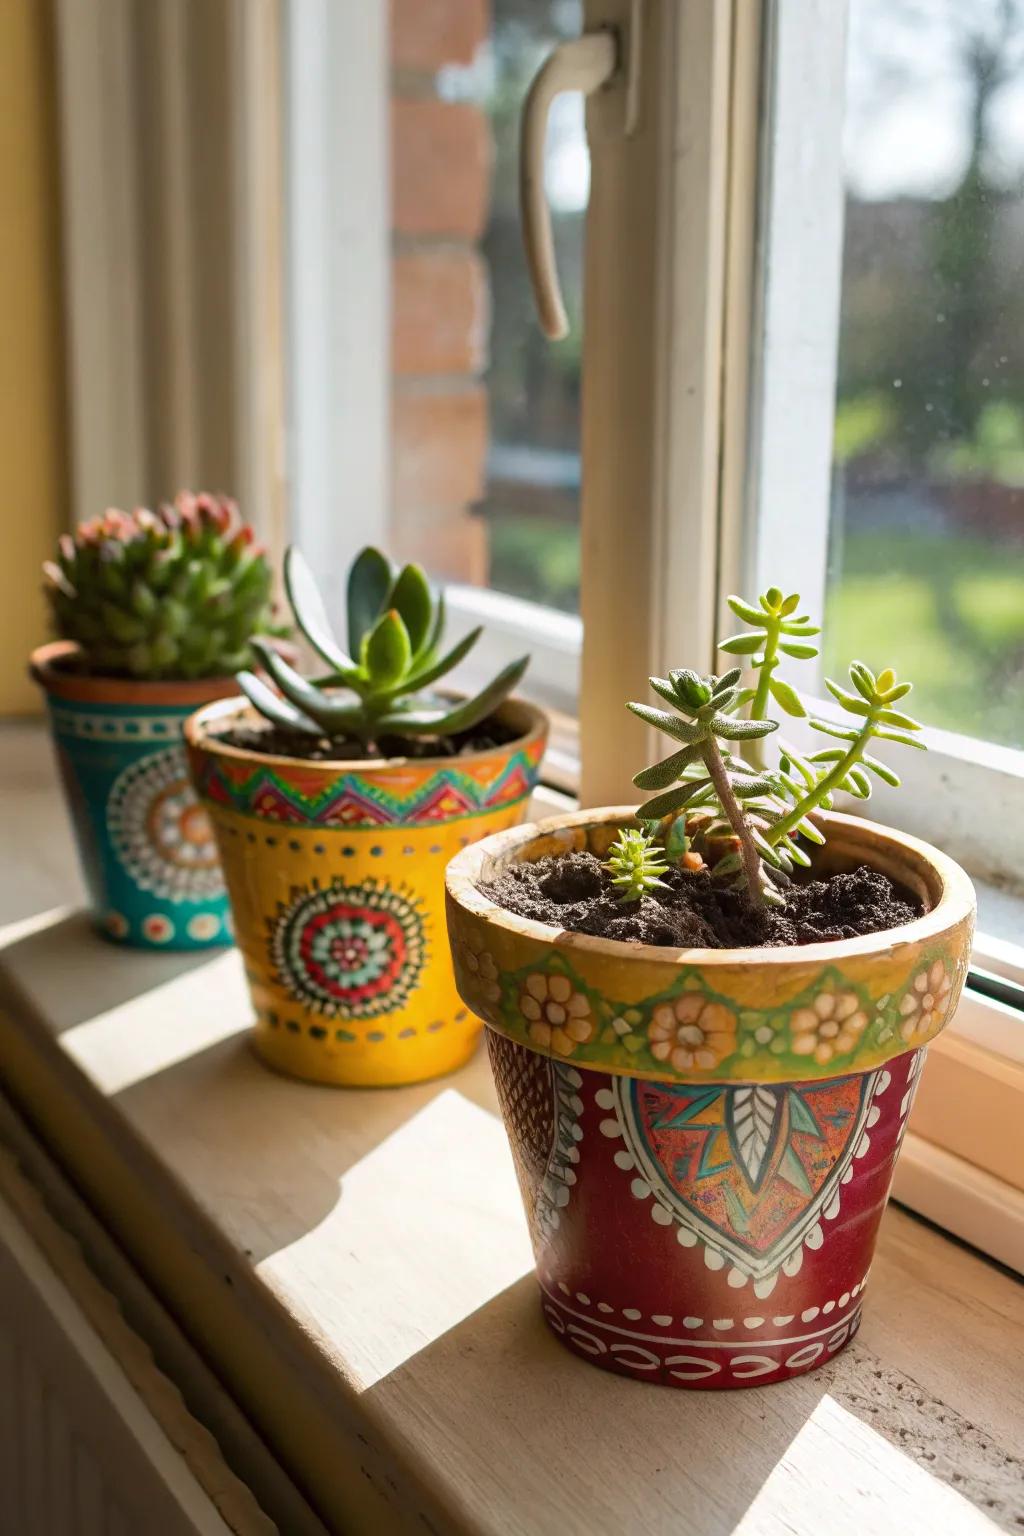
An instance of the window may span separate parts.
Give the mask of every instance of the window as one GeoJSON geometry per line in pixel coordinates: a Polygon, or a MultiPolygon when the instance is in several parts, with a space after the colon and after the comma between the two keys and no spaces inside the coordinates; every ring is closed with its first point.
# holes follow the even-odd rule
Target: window
{"type": "Polygon", "coordinates": [[[933,725],[981,740],[1024,749],[1024,359],[1017,341],[1024,251],[1024,139],[1018,107],[1024,96],[1024,7],[992,1],[970,6],[854,0],[850,13],[844,140],[845,213],[827,596],[831,667],[852,651],[915,676],[917,711],[933,725]]]}
{"type": "Polygon", "coordinates": [[[916,680],[915,711],[928,725],[929,755],[903,754],[904,792],[879,794],[871,812],[940,843],[982,878],[1019,883],[1024,827],[1019,808],[1024,781],[1024,696],[1021,667],[1024,603],[1024,495],[1015,480],[1012,435],[1020,391],[1010,339],[1015,329],[1016,278],[1024,253],[1018,190],[1022,150],[1014,125],[1014,97],[1024,84],[1024,15],[1016,5],[950,6],[943,0],[852,0],[845,26],[842,6],[817,10],[813,34],[802,28],[804,6],[773,8],[767,73],[759,257],[761,346],[753,381],[753,449],[750,462],[750,568],[767,578],[786,550],[787,575],[826,619],[823,671],[832,674],[852,655],[900,669],[916,680]],[[963,806],[985,802],[992,815],[967,821],[963,806]]]}
{"type": "MultiPolygon", "coordinates": [[[[635,0],[495,0],[489,33],[394,58],[381,20],[316,1],[287,7],[289,248],[292,289],[293,500],[297,530],[321,567],[337,570],[367,536],[384,540],[447,580],[457,624],[487,623],[480,666],[531,649],[530,691],[579,719],[582,801],[601,805],[629,799],[631,773],[648,759],[643,727],[622,710],[647,674],[683,659],[710,669],[726,592],[782,579],[827,619],[826,670],[857,654],[915,676],[931,751],[902,754],[903,793],[876,793],[870,812],[939,843],[977,874],[1019,888],[1024,846],[1024,563],[1017,438],[1024,402],[1014,346],[1017,269],[1024,254],[1018,98],[1024,99],[1024,7],[994,0],[967,9],[942,0],[870,0],[658,5],[635,0]],[[524,84],[548,48],[580,29],[614,25],[622,69],[585,107],[589,181],[580,102],[560,102],[548,141],[548,188],[573,332],[558,348],[543,343],[529,307],[511,177],[524,84]],[[373,239],[344,216],[355,198],[378,220],[373,239]],[[392,165],[392,209],[372,201],[381,165],[392,165]]],[[[984,1104],[992,1071],[1012,1098],[1020,1011],[978,989],[965,1002],[956,1075],[984,1104]]],[[[950,1079],[938,1072],[923,1122],[941,1147],[950,1079]]],[[[1000,1148],[976,1154],[986,1178],[1005,1174],[1000,1148]]],[[[1000,951],[1003,979],[1019,977],[1019,953],[1000,951]]],[[[933,1194],[913,1196],[935,1215],[933,1194]]]]}

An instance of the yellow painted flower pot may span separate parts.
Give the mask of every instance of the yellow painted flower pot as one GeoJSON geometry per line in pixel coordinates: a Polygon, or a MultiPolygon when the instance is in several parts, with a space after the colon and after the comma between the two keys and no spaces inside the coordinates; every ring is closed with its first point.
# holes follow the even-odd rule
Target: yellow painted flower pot
{"type": "Polygon", "coordinates": [[[479,1039],[480,1024],[456,993],[445,934],[443,873],[451,856],[475,840],[519,823],[537,778],[548,729],[543,713],[520,701],[507,701],[497,717],[516,730],[516,738],[503,746],[452,758],[317,762],[257,753],[225,742],[224,733],[260,719],[244,701],[226,700],[198,711],[185,728],[193,781],[214,827],[254,1007],[256,1049],[270,1067],[307,1080],[345,1086],[384,1086],[416,1082],[454,1070],[469,1058],[479,1039]]]}

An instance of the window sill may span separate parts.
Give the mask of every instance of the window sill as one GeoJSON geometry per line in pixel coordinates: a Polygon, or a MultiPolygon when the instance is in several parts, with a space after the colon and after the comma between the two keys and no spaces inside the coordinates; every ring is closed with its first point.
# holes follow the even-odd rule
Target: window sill
{"type": "MultiPolygon", "coordinates": [[[[112,954],[78,916],[53,911],[8,927],[0,939],[0,1041],[11,1091],[119,1242],[225,1383],[278,1460],[333,1528],[503,1532],[552,1529],[674,1531],[682,1507],[695,1534],[744,1530],[820,1531],[825,1466],[834,1529],[971,1531],[987,1519],[1011,1519],[1022,1469],[1013,1453],[1024,1397],[1016,1362],[1024,1345],[1022,1289],[1006,1275],[895,1207],[886,1214],[862,1334],[835,1365],[776,1390],[692,1396],[624,1384],[568,1357],[544,1329],[536,1303],[525,1223],[484,1055],[450,1079],[409,1089],[349,1094],[297,1084],[262,1070],[247,1048],[249,1010],[238,955],[112,954]],[[604,1463],[616,1474],[596,1485],[591,1468],[604,1463]]],[[[0,798],[11,846],[33,803],[35,836],[64,834],[61,812],[50,790],[45,828],[39,777],[27,777],[23,791],[0,798]]]]}

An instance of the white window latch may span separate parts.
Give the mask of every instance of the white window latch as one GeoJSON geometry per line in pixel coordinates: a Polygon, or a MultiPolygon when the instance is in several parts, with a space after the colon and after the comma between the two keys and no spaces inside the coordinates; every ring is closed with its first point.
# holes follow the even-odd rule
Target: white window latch
{"type": "Polygon", "coordinates": [[[545,147],[549,112],[555,98],[563,92],[581,91],[587,96],[611,82],[619,67],[620,50],[618,34],[610,30],[592,32],[557,45],[534,76],[524,101],[521,118],[519,174],[520,212],[526,258],[542,332],[551,340],[564,339],[569,329],[558,276],[552,234],[550,210],[545,192],[544,171],[545,147]]]}

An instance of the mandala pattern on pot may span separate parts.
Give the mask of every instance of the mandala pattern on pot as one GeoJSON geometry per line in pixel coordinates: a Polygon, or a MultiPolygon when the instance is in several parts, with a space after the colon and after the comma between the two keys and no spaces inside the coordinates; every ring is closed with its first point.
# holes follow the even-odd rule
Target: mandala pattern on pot
{"type": "Polygon", "coordinates": [[[616,1166],[631,1177],[634,1197],[649,1202],[652,1221],[673,1232],[682,1247],[701,1246],[708,1270],[727,1270],[727,1284],[738,1289],[752,1281],[756,1297],[770,1296],[781,1272],[793,1277],[801,1269],[804,1247],[818,1250],[827,1239],[828,1226],[839,1215],[842,1186],[852,1180],[854,1159],[865,1156],[880,1109],[874,1101],[890,1088],[891,1074],[884,1070],[814,1083],[731,1085],[675,1085],[640,1079],[617,1078],[596,1093],[598,1107],[613,1113],[600,1124],[604,1135],[623,1144],[613,1155],[616,1166]]]}
{"type": "Polygon", "coordinates": [[[574,1068],[531,1051],[524,1051],[505,1038],[487,1030],[487,1043],[503,1118],[509,1138],[524,1204],[535,1240],[549,1238],[560,1225],[560,1213],[568,1206],[580,1157],[579,1144],[582,1139],[582,1078],[574,1068]]]}
{"type": "Polygon", "coordinates": [[[280,903],[277,916],[269,920],[269,950],[277,982],[310,1009],[331,1018],[368,1019],[400,1009],[417,986],[427,954],[425,926],[418,899],[405,888],[396,889],[373,880],[350,885],[339,879],[328,885],[293,889],[289,903],[280,903]]]}
{"type": "Polygon", "coordinates": [[[188,779],[185,755],[178,746],[136,760],[121,772],[112,786],[107,807],[107,823],[112,844],[122,864],[140,888],[171,902],[195,902],[223,894],[224,888],[214,835],[206,813],[197,800],[188,779]]]}

